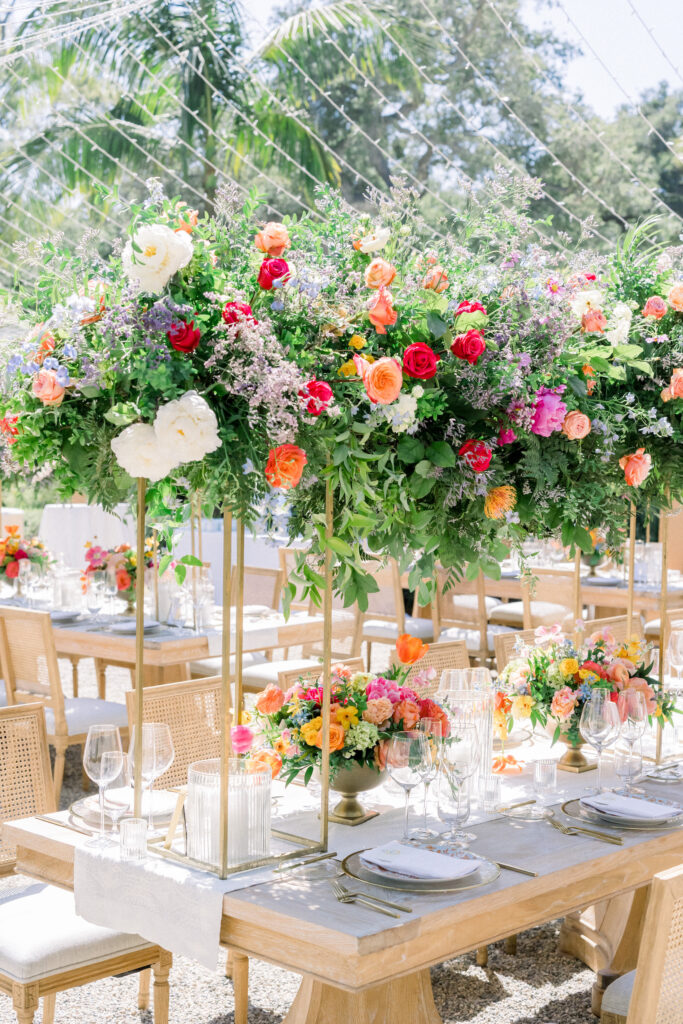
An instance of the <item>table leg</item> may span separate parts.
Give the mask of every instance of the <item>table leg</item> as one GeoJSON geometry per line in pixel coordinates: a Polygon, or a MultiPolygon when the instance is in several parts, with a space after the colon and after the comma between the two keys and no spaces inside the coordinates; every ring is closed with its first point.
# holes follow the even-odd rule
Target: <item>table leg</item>
{"type": "Polygon", "coordinates": [[[442,1024],[442,1020],[434,1003],[429,969],[425,969],[397,979],[357,992],[349,992],[321,982],[308,976],[304,976],[297,995],[283,1024],[414,1024],[418,1021],[422,1024],[442,1024]]]}

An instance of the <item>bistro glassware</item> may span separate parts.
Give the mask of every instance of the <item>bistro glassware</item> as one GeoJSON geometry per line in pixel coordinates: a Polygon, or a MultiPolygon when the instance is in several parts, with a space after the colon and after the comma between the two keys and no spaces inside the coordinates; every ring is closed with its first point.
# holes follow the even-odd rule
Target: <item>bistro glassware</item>
{"type": "Polygon", "coordinates": [[[445,730],[444,724],[441,720],[425,718],[418,723],[418,730],[425,734],[426,740],[421,768],[422,780],[424,785],[423,824],[422,828],[414,831],[411,837],[419,839],[431,839],[439,833],[428,827],[428,801],[429,787],[436,777],[440,763],[443,734],[445,730]]]}
{"type": "Polygon", "coordinates": [[[120,774],[122,765],[122,749],[119,729],[113,724],[92,725],[89,729],[84,747],[83,762],[84,770],[90,779],[99,786],[100,825],[99,835],[88,842],[88,846],[106,846],[112,842],[105,835],[104,788],[120,774]]]}
{"type": "Polygon", "coordinates": [[[121,860],[130,861],[143,860],[147,853],[147,820],[142,818],[128,818],[121,821],[120,832],[120,842],[121,860]]]}

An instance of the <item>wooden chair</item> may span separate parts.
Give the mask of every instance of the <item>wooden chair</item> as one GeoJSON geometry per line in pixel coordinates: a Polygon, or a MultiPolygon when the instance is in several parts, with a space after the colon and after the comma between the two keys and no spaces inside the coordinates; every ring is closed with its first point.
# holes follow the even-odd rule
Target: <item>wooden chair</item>
{"type": "Polygon", "coordinates": [[[484,576],[481,572],[474,581],[462,580],[449,587],[449,572],[440,568],[437,573],[437,586],[436,613],[439,641],[450,640],[461,640],[465,643],[470,657],[477,663],[485,664],[493,659],[494,651],[494,637],[511,629],[505,625],[489,625],[489,614],[500,605],[500,600],[486,597],[484,576]]]}
{"type": "Polygon", "coordinates": [[[518,629],[522,628],[526,630],[542,625],[564,624],[566,620],[573,625],[577,584],[576,575],[573,570],[546,568],[534,568],[532,578],[523,580],[521,584],[522,600],[500,604],[489,613],[489,622],[495,625],[503,625],[518,629]]]}
{"type": "MultiPolygon", "coordinates": [[[[394,645],[399,636],[405,633],[418,637],[424,641],[432,641],[438,638],[438,627],[436,623],[436,610],[432,608],[432,617],[429,618],[406,614],[400,570],[397,562],[391,558],[387,566],[371,570],[373,578],[379,587],[379,591],[368,595],[368,609],[362,616],[361,629],[352,653],[359,654],[362,642],[366,642],[367,662],[368,671],[371,664],[371,649],[373,642],[394,645]]],[[[414,605],[413,612],[418,609],[414,605]]]]}
{"type": "MultiPolygon", "coordinates": [[[[462,669],[470,667],[470,660],[468,650],[464,640],[451,640],[430,644],[428,650],[419,661],[412,665],[406,679],[406,685],[415,689],[421,697],[432,696],[437,692],[442,671],[449,669],[462,669]],[[415,685],[415,677],[430,668],[434,668],[437,672],[432,682],[425,685],[415,685]]],[[[399,663],[398,657],[394,654],[392,660],[394,665],[399,663]]]]}
{"type": "Polygon", "coordinates": [[[62,785],[66,750],[72,746],[83,746],[90,726],[96,724],[113,724],[126,731],[126,710],[124,705],[95,698],[65,698],[63,693],[49,612],[27,610],[0,606],[0,663],[7,690],[8,705],[36,702],[37,698],[44,704],[48,741],[55,749],[54,781],[55,801],[58,806],[62,785]]]}
{"type": "MultiPolygon", "coordinates": [[[[668,643],[672,623],[679,621],[683,622],[683,608],[679,607],[667,609],[665,613],[665,627],[664,648],[668,643]]],[[[644,628],[644,636],[646,640],[659,644],[661,629],[661,619],[658,617],[646,622],[644,628]]]]}
{"type": "Polygon", "coordinates": [[[584,634],[586,638],[590,637],[595,632],[606,629],[610,631],[616,641],[622,642],[626,642],[635,635],[642,634],[642,630],[631,628],[626,615],[584,620],[584,634]]]}
{"type": "MultiPolygon", "coordinates": [[[[352,638],[351,651],[354,656],[360,653],[362,618],[360,611],[356,608],[352,610],[344,607],[341,598],[333,594],[333,622],[336,626],[341,622],[348,623],[348,636],[352,638]]],[[[299,557],[306,549],[293,547],[281,547],[279,551],[280,567],[282,572],[283,588],[287,582],[291,574],[296,568],[299,557]]],[[[314,604],[311,599],[306,602],[297,601],[291,602],[290,609],[296,611],[303,611],[311,615],[321,614],[321,609],[314,604]]],[[[316,653],[321,655],[320,649],[316,650],[316,645],[312,644],[302,645],[302,658],[310,657],[316,653]]],[[[337,652],[332,655],[337,660],[343,660],[346,655],[342,652],[337,652]]],[[[321,567],[317,562],[311,562],[312,566],[320,573],[321,567]]],[[[288,658],[289,649],[284,650],[284,659],[288,658]]]]}
{"type": "MultiPolygon", "coordinates": [[[[18,1024],[32,1024],[39,1002],[43,1000],[42,1024],[53,1024],[57,993],[100,979],[138,971],[142,971],[138,1006],[145,1010],[148,1005],[147,971],[151,967],[154,972],[154,1024],[168,1024],[169,992],[168,976],[172,961],[171,954],[135,935],[128,935],[90,924],[76,914],[73,893],[27,879],[25,884],[0,891],[0,991],[12,997],[18,1024]]],[[[1,822],[56,810],[42,704],[27,704],[0,709],[0,794],[1,822]]],[[[16,852],[3,837],[0,827],[0,872],[13,868],[16,852]]]]}
{"type": "MultiPolygon", "coordinates": [[[[292,686],[300,679],[312,684],[319,680],[322,675],[322,663],[315,667],[302,670],[292,669],[282,670],[279,674],[278,684],[282,690],[287,690],[292,686]]],[[[348,668],[353,672],[363,672],[365,668],[362,657],[348,657],[343,659],[339,662],[348,668]]]]}
{"type": "Polygon", "coordinates": [[[650,897],[645,919],[636,970],[619,977],[608,986],[603,996],[600,1020],[602,1024],[676,1024],[683,1020],[683,864],[655,875],[650,888],[650,897]]]}

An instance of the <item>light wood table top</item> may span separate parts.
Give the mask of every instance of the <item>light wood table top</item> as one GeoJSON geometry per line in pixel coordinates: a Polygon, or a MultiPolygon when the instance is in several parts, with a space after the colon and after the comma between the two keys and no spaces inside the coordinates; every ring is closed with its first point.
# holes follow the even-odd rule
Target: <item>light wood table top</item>
{"type": "MultiPolygon", "coordinates": [[[[626,610],[628,589],[626,583],[614,585],[587,584],[583,576],[580,590],[582,606],[594,606],[622,610],[626,610]]],[[[485,591],[487,595],[512,600],[521,600],[522,594],[520,576],[503,576],[499,581],[485,577],[485,591]]],[[[661,593],[659,588],[636,586],[634,590],[634,608],[636,612],[651,612],[658,616],[660,607],[661,593]]],[[[683,586],[669,586],[667,593],[667,608],[683,608],[683,586]]]]}

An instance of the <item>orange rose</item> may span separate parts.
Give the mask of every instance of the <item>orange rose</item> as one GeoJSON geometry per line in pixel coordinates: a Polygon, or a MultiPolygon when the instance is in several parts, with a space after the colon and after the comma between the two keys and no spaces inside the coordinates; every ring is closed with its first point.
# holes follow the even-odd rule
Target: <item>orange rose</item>
{"type": "Polygon", "coordinates": [[[651,296],[647,301],[641,313],[645,318],[652,317],[656,320],[662,319],[668,311],[668,307],[664,299],[659,296],[651,296]]]}
{"type": "Polygon", "coordinates": [[[563,687],[554,694],[551,703],[551,713],[559,720],[564,721],[571,717],[576,705],[576,693],[568,687],[563,687]]]}
{"type": "Polygon", "coordinates": [[[678,312],[683,312],[683,282],[677,282],[670,290],[667,297],[669,303],[674,310],[678,312]]]}
{"type": "Polygon", "coordinates": [[[271,683],[267,686],[265,690],[258,694],[256,698],[255,705],[258,712],[266,715],[275,713],[281,709],[285,701],[285,696],[282,690],[276,685],[271,683]]]}
{"type": "Polygon", "coordinates": [[[443,267],[439,265],[435,265],[427,272],[422,281],[422,288],[429,290],[433,290],[439,294],[446,290],[449,284],[447,274],[443,267]]]}
{"type": "Polygon", "coordinates": [[[193,228],[198,224],[198,210],[188,210],[180,213],[180,218],[177,223],[177,227],[174,229],[176,233],[183,232],[191,235],[193,228]]]}
{"type": "Polygon", "coordinates": [[[601,310],[590,308],[582,315],[581,323],[582,327],[582,331],[590,333],[595,332],[602,333],[607,324],[607,320],[601,310]]]}
{"type": "Polygon", "coordinates": [[[673,371],[670,383],[661,393],[661,398],[663,402],[667,402],[672,399],[683,398],[683,368],[676,368],[673,371]]]}
{"type": "Polygon", "coordinates": [[[586,379],[587,394],[590,396],[594,392],[597,381],[596,382],[594,368],[588,364],[583,364],[582,371],[586,379]]]}
{"type": "Polygon", "coordinates": [[[399,636],[396,642],[396,649],[399,659],[403,664],[410,665],[414,664],[424,656],[429,649],[429,645],[424,644],[419,638],[406,633],[399,636]]]}
{"type": "Polygon", "coordinates": [[[577,410],[575,410],[568,413],[563,422],[562,431],[568,439],[573,440],[583,439],[591,432],[591,422],[588,416],[577,410]]]}
{"type": "Polygon", "coordinates": [[[386,326],[393,326],[396,322],[398,315],[392,306],[392,297],[390,292],[381,286],[377,295],[371,299],[368,305],[368,313],[369,319],[379,334],[386,334],[386,326]]]}
{"type": "Polygon", "coordinates": [[[124,591],[129,589],[132,583],[132,579],[129,573],[125,569],[121,569],[116,572],[116,583],[118,591],[124,591]]]}
{"type": "Polygon", "coordinates": [[[289,489],[296,486],[300,481],[303,469],[307,462],[306,454],[301,448],[292,444],[284,444],[270,450],[265,470],[265,477],[272,486],[278,488],[289,489]]]}
{"type": "Polygon", "coordinates": [[[371,288],[376,289],[389,286],[396,276],[396,268],[383,258],[379,257],[372,260],[365,270],[364,279],[367,286],[371,288]]]}
{"type": "MultiPolygon", "coordinates": [[[[342,749],[345,741],[345,730],[340,724],[334,723],[330,723],[330,752],[334,752],[342,749]]],[[[317,733],[314,740],[314,745],[322,750],[322,728],[317,733]]]]}
{"type": "Polygon", "coordinates": [[[622,686],[626,685],[630,679],[630,674],[626,665],[622,662],[617,661],[610,664],[607,668],[607,675],[610,680],[622,686]]]}
{"type": "Polygon", "coordinates": [[[401,390],[403,379],[402,369],[398,360],[388,357],[382,357],[371,364],[362,357],[354,356],[354,362],[363,382],[367,395],[373,403],[388,404],[396,400],[401,390]]]}
{"type": "Polygon", "coordinates": [[[420,710],[419,706],[416,702],[409,699],[405,699],[394,705],[393,718],[394,722],[398,724],[402,722],[404,730],[409,730],[413,728],[420,719],[420,710]]]}
{"type": "Polygon", "coordinates": [[[647,477],[651,469],[652,461],[651,456],[645,452],[645,448],[638,448],[636,453],[622,457],[619,461],[620,467],[624,470],[626,482],[628,486],[636,487],[641,485],[647,477]]]}
{"type": "Polygon", "coordinates": [[[264,765],[270,767],[272,779],[276,778],[282,766],[282,757],[273,750],[261,749],[251,754],[247,763],[249,768],[264,765]]]}
{"type": "Polygon", "coordinates": [[[32,392],[43,404],[58,407],[61,403],[65,393],[64,387],[58,383],[55,370],[48,370],[42,369],[33,377],[32,392]]]}
{"type": "Polygon", "coordinates": [[[265,226],[255,237],[255,244],[258,249],[266,253],[272,258],[279,258],[290,245],[290,239],[285,225],[279,222],[268,222],[265,226]]]}

